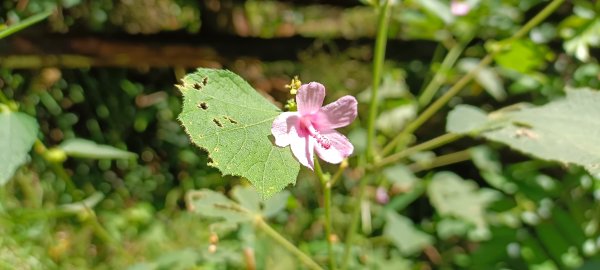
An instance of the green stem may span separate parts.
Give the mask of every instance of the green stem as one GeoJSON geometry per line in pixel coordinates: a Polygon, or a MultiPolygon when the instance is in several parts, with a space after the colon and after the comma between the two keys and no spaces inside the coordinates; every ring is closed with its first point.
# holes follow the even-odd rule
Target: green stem
{"type": "Polygon", "coordinates": [[[368,123],[367,146],[366,152],[368,161],[372,161],[374,152],[375,136],[375,125],[378,108],[379,97],[378,95],[379,85],[381,81],[386,49],[388,31],[390,7],[389,1],[384,1],[383,6],[380,7],[379,11],[378,26],[378,30],[375,43],[373,67],[373,76],[371,96],[369,107],[368,123]]]}
{"type": "Polygon", "coordinates": [[[8,36],[26,28],[32,25],[41,21],[51,15],[53,11],[49,10],[32,16],[16,24],[12,25],[5,29],[0,31],[0,39],[2,39],[8,36]]]}
{"type": "Polygon", "coordinates": [[[400,152],[393,154],[382,159],[378,162],[374,164],[373,168],[379,168],[407,157],[412,154],[422,151],[431,150],[455,141],[465,136],[461,134],[452,133],[448,133],[437,137],[430,140],[406,149],[400,152]]]}
{"type": "Polygon", "coordinates": [[[424,165],[419,163],[415,163],[408,166],[410,170],[414,173],[452,164],[469,160],[471,159],[471,153],[470,149],[460,151],[440,156],[437,157],[427,164],[424,165]]]}
{"type": "Polygon", "coordinates": [[[390,152],[398,145],[404,146],[407,142],[411,134],[415,131],[438,111],[453,97],[459,93],[475,76],[479,71],[490,64],[493,60],[494,56],[510,45],[514,41],[524,37],[531,29],[539,24],[564,2],[564,0],[554,0],[507,40],[501,43],[502,47],[487,54],[479,63],[476,67],[466,74],[443,95],[432,104],[414,120],[382,150],[384,155],[390,152]]]}
{"type": "Polygon", "coordinates": [[[284,248],[294,255],[304,264],[310,269],[315,270],[323,270],[323,268],[317,264],[317,263],[291,243],[275,230],[271,227],[258,215],[255,219],[255,226],[261,230],[278,243],[284,248]]]}
{"type": "Polygon", "coordinates": [[[463,51],[468,41],[458,43],[453,47],[450,50],[446,55],[441,64],[439,68],[427,86],[426,86],[418,100],[420,107],[423,107],[430,103],[432,99],[442,85],[446,78],[446,74],[454,65],[463,51]]]}
{"type": "Polygon", "coordinates": [[[337,269],[335,256],[333,251],[332,232],[331,207],[331,183],[329,179],[324,175],[320,165],[317,156],[314,162],[315,171],[321,183],[323,192],[324,199],[325,219],[325,230],[326,238],[328,249],[328,257],[330,268],[331,270],[335,270],[337,269]]]}

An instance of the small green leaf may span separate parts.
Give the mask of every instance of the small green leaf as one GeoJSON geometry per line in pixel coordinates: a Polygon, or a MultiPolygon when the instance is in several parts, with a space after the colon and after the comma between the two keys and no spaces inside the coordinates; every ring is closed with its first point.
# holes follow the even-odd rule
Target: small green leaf
{"type": "Polygon", "coordinates": [[[0,186],[4,185],[13,175],[19,166],[23,164],[27,161],[28,153],[35,141],[39,127],[37,121],[32,117],[26,114],[17,112],[0,112],[0,186]]]}
{"type": "Polygon", "coordinates": [[[600,177],[600,123],[600,92],[588,89],[581,89],[577,90],[567,90],[567,98],[554,101],[542,106],[509,111],[498,111],[487,116],[473,107],[459,106],[449,114],[447,130],[454,133],[478,134],[488,139],[508,145],[515,149],[543,160],[558,161],[565,165],[571,163],[580,165],[596,177],[600,177]],[[462,121],[470,123],[460,123],[462,121]]]}
{"type": "Polygon", "coordinates": [[[92,141],[76,138],[66,140],[59,145],[59,148],[63,150],[68,156],[79,158],[104,159],[127,159],[131,158],[136,157],[136,154],[131,152],[125,151],[111,146],[98,144],[92,141]]]}
{"type": "Polygon", "coordinates": [[[216,167],[224,174],[245,177],[254,185],[263,199],[270,197],[290,184],[295,183],[300,167],[299,163],[293,157],[290,149],[278,147],[273,144],[271,132],[272,121],[279,115],[281,111],[255,91],[248,83],[230,71],[207,69],[199,69],[194,73],[190,74],[183,78],[183,83],[180,87],[184,97],[183,109],[179,117],[192,142],[207,151],[212,162],[208,165],[216,167]]]}
{"type": "Polygon", "coordinates": [[[415,254],[423,250],[427,246],[432,244],[433,238],[429,235],[417,229],[411,220],[392,211],[388,211],[386,215],[386,225],[384,231],[384,235],[390,239],[400,251],[402,254],[407,256],[415,254]]]}

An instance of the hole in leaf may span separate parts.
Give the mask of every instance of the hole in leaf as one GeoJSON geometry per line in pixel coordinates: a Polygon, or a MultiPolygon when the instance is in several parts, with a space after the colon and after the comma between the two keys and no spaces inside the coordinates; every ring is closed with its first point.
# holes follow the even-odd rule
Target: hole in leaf
{"type": "Polygon", "coordinates": [[[194,83],[193,88],[197,90],[201,90],[202,86],[200,84],[196,83],[194,83]]]}
{"type": "Polygon", "coordinates": [[[214,117],[213,122],[219,127],[223,127],[223,126],[220,121],[215,118],[214,117]]]}
{"type": "Polygon", "coordinates": [[[204,77],[202,81],[203,86],[206,86],[208,82],[208,77],[204,77]]]}
{"type": "Polygon", "coordinates": [[[202,102],[198,104],[198,107],[204,110],[207,110],[208,108],[208,104],[207,106],[206,102],[202,102]]]}
{"type": "Polygon", "coordinates": [[[227,120],[232,124],[237,124],[239,123],[235,120],[227,116],[223,116],[223,118],[227,120]]]}

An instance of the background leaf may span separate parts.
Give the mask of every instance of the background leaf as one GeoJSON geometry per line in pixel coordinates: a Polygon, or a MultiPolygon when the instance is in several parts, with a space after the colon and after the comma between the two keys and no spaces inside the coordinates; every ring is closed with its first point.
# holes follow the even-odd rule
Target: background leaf
{"type": "Polygon", "coordinates": [[[454,217],[466,221],[475,226],[477,230],[473,232],[472,236],[480,239],[488,237],[487,223],[484,218],[485,210],[489,203],[495,200],[495,195],[483,189],[479,189],[475,182],[466,180],[451,172],[441,172],[434,175],[428,188],[428,194],[432,204],[440,215],[454,217]]]}
{"type": "Polygon", "coordinates": [[[417,229],[412,221],[405,217],[390,211],[386,216],[386,226],[384,230],[384,235],[389,238],[393,242],[403,255],[412,255],[420,251],[426,246],[431,244],[433,240],[431,236],[417,229]]]}
{"type": "Polygon", "coordinates": [[[477,109],[462,106],[458,107],[450,113],[447,127],[448,131],[460,133],[469,133],[478,130],[483,130],[484,126],[493,124],[494,128],[480,133],[480,135],[488,139],[506,144],[513,148],[541,159],[556,161],[566,164],[574,163],[585,167],[588,171],[596,176],[600,176],[600,123],[600,92],[588,89],[569,90],[565,99],[556,100],[540,107],[528,108],[516,111],[498,112],[487,116],[486,121],[482,121],[482,116],[473,112],[477,109]],[[460,123],[461,118],[464,122],[473,119],[477,119],[477,124],[471,123],[467,126],[460,123]]]}
{"type": "Polygon", "coordinates": [[[68,156],[80,158],[105,159],[128,159],[136,156],[136,154],[131,152],[125,151],[115,147],[107,145],[101,145],[89,140],[82,139],[78,138],[75,138],[66,140],[60,144],[59,148],[63,150],[68,156]]]}
{"type": "Polygon", "coordinates": [[[0,112],[0,186],[5,184],[13,175],[18,167],[26,162],[28,153],[35,141],[39,126],[35,119],[27,114],[16,112],[0,112]]]}
{"type": "MultiPolygon", "coordinates": [[[[502,79],[498,75],[495,69],[488,67],[483,68],[479,69],[475,76],[475,81],[485,89],[487,93],[491,95],[495,100],[501,101],[505,99],[507,95],[503,85],[502,79]]],[[[459,69],[467,73],[476,68],[480,60],[470,58],[466,58],[461,60],[457,65],[459,69]]]]}
{"type": "Polygon", "coordinates": [[[300,167],[299,163],[294,159],[289,148],[276,147],[272,142],[271,125],[275,117],[281,113],[279,109],[259,95],[250,85],[234,73],[225,70],[199,69],[194,73],[190,74],[183,78],[183,84],[180,88],[184,96],[183,109],[179,117],[193,143],[207,150],[212,161],[209,165],[216,167],[224,174],[246,177],[257,189],[263,198],[268,198],[296,180],[300,167]]]}

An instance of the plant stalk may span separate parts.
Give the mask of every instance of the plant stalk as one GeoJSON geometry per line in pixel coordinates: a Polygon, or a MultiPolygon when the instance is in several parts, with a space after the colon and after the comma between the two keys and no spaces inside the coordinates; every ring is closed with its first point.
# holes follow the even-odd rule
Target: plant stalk
{"type": "MultiPolygon", "coordinates": [[[[382,77],[382,71],[384,63],[387,42],[390,13],[390,0],[385,0],[378,10],[378,30],[375,43],[373,67],[373,76],[371,97],[369,106],[367,144],[366,155],[368,164],[373,162],[374,156],[376,131],[375,127],[379,98],[378,93],[379,87],[382,77]]],[[[358,197],[353,207],[353,211],[351,219],[351,223],[347,233],[342,261],[342,269],[347,269],[350,257],[351,249],[357,229],[360,213],[360,205],[365,195],[365,191],[369,177],[364,176],[360,179],[358,197]]]]}
{"type": "Polygon", "coordinates": [[[461,134],[451,133],[447,133],[437,137],[430,140],[417,145],[411,147],[386,157],[382,159],[378,162],[374,164],[373,168],[379,168],[384,166],[395,162],[417,152],[429,150],[434,149],[447,144],[455,141],[465,136],[461,134]]]}
{"type": "Polygon", "coordinates": [[[373,67],[373,77],[370,102],[369,106],[367,144],[367,159],[370,163],[373,159],[375,146],[375,138],[376,134],[375,127],[376,118],[378,111],[379,96],[378,95],[379,87],[382,77],[382,71],[384,63],[387,42],[390,8],[389,0],[386,0],[380,8],[378,22],[378,30],[375,43],[373,67]]]}
{"type": "Polygon", "coordinates": [[[470,149],[466,149],[461,151],[439,156],[433,159],[430,163],[423,165],[424,164],[415,163],[407,166],[413,173],[415,173],[439,167],[461,162],[466,161],[471,159],[471,153],[470,149]]]}
{"type": "Polygon", "coordinates": [[[2,39],[6,37],[24,29],[43,20],[52,14],[53,10],[49,10],[32,16],[27,18],[24,20],[16,24],[12,25],[5,29],[0,31],[0,39],[2,39]]]}
{"type": "Polygon", "coordinates": [[[441,64],[439,68],[431,80],[426,86],[418,100],[419,106],[424,107],[430,103],[432,99],[438,91],[441,86],[446,78],[446,74],[454,65],[464,50],[465,46],[468,42],[460,42],[455,45],[450,50],[446,55],[441,64]]]}

